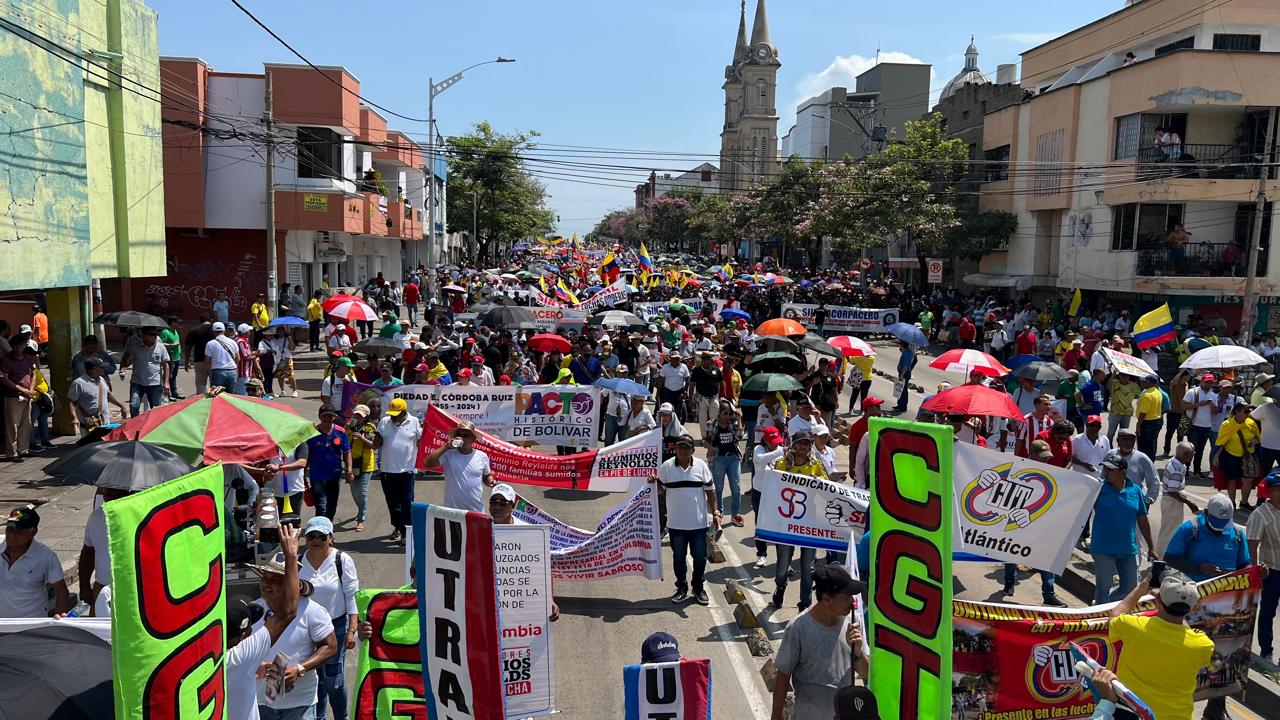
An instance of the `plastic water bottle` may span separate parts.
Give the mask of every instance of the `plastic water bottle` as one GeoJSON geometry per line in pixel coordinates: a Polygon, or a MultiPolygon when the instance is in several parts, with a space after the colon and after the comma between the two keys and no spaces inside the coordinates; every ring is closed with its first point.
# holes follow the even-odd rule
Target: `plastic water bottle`
{"type": "Polygon", "coordinates": [[[87,617],[90,609],[89,604],[82,599],[72,610],[67,613],[67,617],[87,617]]]}

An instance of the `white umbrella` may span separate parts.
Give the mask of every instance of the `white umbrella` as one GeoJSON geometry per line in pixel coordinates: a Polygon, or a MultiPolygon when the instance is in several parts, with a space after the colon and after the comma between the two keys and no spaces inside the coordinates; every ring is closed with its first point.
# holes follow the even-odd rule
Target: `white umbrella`
{"type": "Polygon", "coordinates": [[[1235,345],[1217,345],[1203,349],[1192,354],[1180,367],[1186,369],[1211,369],[1250,366],[1266,363],[1266,359],[1248,348],[1235,345]]]}

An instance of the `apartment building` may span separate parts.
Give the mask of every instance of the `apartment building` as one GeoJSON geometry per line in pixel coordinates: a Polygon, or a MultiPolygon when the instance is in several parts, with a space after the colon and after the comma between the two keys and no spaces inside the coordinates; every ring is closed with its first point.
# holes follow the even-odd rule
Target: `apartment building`
{"type": "Polygon", "coordinates": [[[978,272],[965,277],[967,284],[1023,291],[1035,288],[1064,294],[1081,287],[1088,302],[1146,305],[1168,301],[1177,315],[1219,313],[1235,328],[1239,320],[1259,184],[1269,197],[1262,215],[1261,250],[1256,268],[1262,300],[1257,328],[1280,326],[1280,260],[1272,251],[1275,207],[1271,201],[1280,190],[1268,137],[1273,137],[1280,98],[1280,6],[1272,0],[1229,0],[1207,4],[1200,0],[1131,1],[1125,8],[1022,54],[1022,83],[1027,99],[984,116],[982,148],[988,162],[979,207],[1016,213],[1020,227],[1006,250],[985,257],[978,272]]]}
{"type": "Polygon", "coordinates": [[[406,256],[413,265],[424,258],[426,183],[423,147],[405,133],[388,127],[387,118],[359,102],[360,80],[343,68],[267,63],[259,73],[220,72],[198,58],[165,57],[160,70],[166,79],[164,175],[172,190],[165,195],[168,274],[143,288],[150,303],[188,320],[206,311],[219,292],[227,292],[233,318],[247,309],[267,286],[267,199],[274,198],[278,282],[302,286],[307,294],[320,287],[349,287],[381,274],[388,280],[402,280],[406,256]],[[273,188],[269,196],[266,185],[267,153],[263,119],[269,77],[272,100],[273,188]]]}

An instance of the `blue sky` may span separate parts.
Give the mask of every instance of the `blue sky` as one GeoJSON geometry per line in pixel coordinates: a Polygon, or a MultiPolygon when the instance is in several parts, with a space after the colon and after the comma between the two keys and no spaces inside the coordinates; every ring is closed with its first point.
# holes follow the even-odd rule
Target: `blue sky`
{"type": "MultiPolygon", "coordinates": [[[[426,117],[427,76],[438,80],[476,62],[502,55],[518,59],[518,63],[480,67],[437,99],[437,123],[444,134],[459,134],[485,118],[502,131],[538,130],[544,158],[566,160],[573,152],[551,145],[613,148],[573,160],[613,166],[686,169],[717,153],[723,112],[722,73],[732,54],[738,19],[738,0],[649,0],[642,2],[568,0],[377,3],[324,0],[240,0],[244,5],[318,65],[344,65],[362,80],[362,95],[407,116],[426,117]],[[691,154],[670,160],[628,157],[617,149],[670,151],[691,154]]],[[[982,69],[994,75],[996,64],[1017,62],[1019,52],[1123,7],[1123,0],[1077,0],[1068,4],[995,0],[874,3],[849,0],[772,0],[768,5],[772,39],[780,53],[779,93],[780,135],[785,133],[798,102],[833,85],[853,86],[853,77],[874,62],[878,48],[883,59],[932,63],[935,92],[960,69],[970,34],[976,35],[982,69]]],[[[260,71],[262,63],[298,61],[226,0],[146,0],[159,14],[161,54],[201,57],[223,71],[260,71]]],[[[564,234],[588,232],[605,212],[634,203],[630,187],[646,178],[648,171],[619,168],[571,168],[540,162],[531,167],[545,181],[564,234]]],[[[390,118],[393,128],[425,134],[425,124],[390,118]]],[[[748,0],[748,33],[757,1],[748,0]]]]}

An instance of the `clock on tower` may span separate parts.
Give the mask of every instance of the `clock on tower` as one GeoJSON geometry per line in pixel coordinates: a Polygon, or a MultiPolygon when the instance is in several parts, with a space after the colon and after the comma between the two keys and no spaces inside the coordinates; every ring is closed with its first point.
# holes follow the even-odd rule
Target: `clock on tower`
{"type": "Polygon", "coordinates": [[[762,44],[755,47],[755,57],[762,61],[770,59],[772,56],[772,49],[767,44],[762,44]]]}

